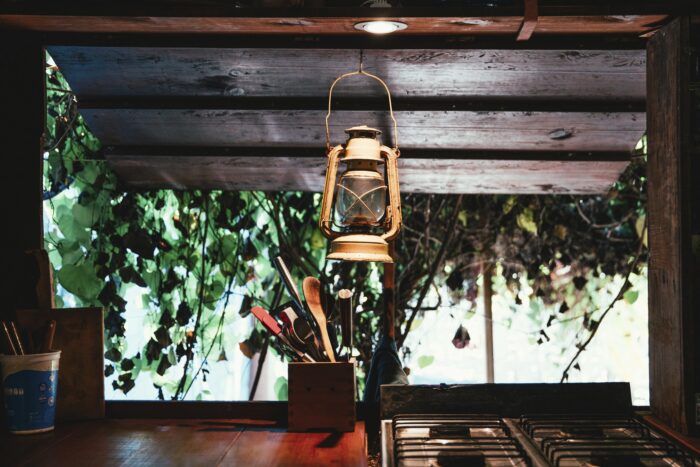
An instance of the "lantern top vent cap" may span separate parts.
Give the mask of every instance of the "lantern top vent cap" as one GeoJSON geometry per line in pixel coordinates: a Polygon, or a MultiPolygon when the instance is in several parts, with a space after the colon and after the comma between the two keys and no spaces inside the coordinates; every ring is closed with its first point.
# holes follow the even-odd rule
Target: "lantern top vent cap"
{"type": "Polygon", "coordinates": [[[348,135],[349,139],[356,138],[365,138],[376,139],[382,133],[380,130],[366,126],[367,125],[361,125],[346,129],[345,131],[348,135]]]}

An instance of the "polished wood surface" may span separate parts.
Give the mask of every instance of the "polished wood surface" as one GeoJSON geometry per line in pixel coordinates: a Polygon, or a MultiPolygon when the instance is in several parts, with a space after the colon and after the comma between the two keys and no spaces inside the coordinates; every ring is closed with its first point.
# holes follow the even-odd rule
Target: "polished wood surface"
{"type": "Polygon", "coordinates": [[[109,420],[60,424],[53,433],[32,436],[0,435],[1,464],[16,466],[161,466],[287,466],[291,467],[324,465],[361,467],[367,465],[364,426],[360,422],[353,433],[290,433],[273,422],[260,420],[109,420]]]}

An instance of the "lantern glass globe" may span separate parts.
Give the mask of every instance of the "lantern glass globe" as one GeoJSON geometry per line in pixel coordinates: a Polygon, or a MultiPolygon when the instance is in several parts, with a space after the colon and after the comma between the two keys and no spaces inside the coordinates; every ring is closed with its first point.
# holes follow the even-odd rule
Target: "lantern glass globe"
{"type": "Polygon", "coordinates": [[[354,228],[365,228],[369,226],[379,226],[384,216],[386,208],[386,195],[387,189],[382,175],[377,170],[355,169],[350,168],[340,178],[338,182],[338,191],[335,205],[336,219],[336,224],[350,230],[354,228]]]}

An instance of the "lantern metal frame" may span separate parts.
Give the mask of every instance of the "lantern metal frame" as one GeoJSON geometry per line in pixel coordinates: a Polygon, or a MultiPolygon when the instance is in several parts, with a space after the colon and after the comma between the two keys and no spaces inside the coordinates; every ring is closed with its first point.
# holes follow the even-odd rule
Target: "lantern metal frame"
{"type": "MultiPolygon", "coordinates": [[[[402,222],[398,172],[398,159],[400,155],[398,144],[398,126],[394,115],[391,94],[387,85],[380,77],[364,71],[361,59],[359,70],[346,73],[336,78],[329,89],[328,110],[325,120],[326,131],[327,161],[326,174],[319,226],[322,234],[331,240],[331,251],[327,258],[339,260],[393,263],[393,259],[389,253],[389,242],[399,234],[402,222]],[[339,163],[361,159],[383,163],[385,168],[384,172],[389,196],[383,223],[384,233],[379,235],[338,232],[332,228],[332,218],[339,163]],[[332,111],[332,97],[335,86],[342,80],[351,76],[364,76],[375,80],[381,84],[387,94],[389,111],[393,126],[394,147],[390,148],[368,138],[350,138],[347,145],[331,146],[329,121],[332,111]]],[[[347,132],[365,129],[372,132],[381,133],[377,130],[363,126],[351,128],[347,132]]]]}

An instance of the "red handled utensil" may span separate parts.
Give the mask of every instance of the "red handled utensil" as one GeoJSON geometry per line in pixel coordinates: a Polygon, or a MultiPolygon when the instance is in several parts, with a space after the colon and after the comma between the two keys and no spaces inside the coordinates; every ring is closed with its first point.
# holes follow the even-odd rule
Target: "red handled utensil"
{"type": "Polygon", "coordinates": [[[320,345],[309,323],[304,319],[299,317],[290,306],[280,312],[280,318],[284,325],[283,331],[289,335],[290,340],[293,344],[297,344],[297,349],[305,351],[317,361],[327,360],[320,350],[320,345]]]}
{"type": "Polygon", "coordinates": [[[295,347],[283,333],[282,329],[276,319],[271,316],[268,311],[259,306],[255,306],[251,310],[253,314],[263,325],[269,332],[278,338],[288,347],[295,352],[295,354],[303,360],[309,362],[316,362],[313,358],[306,353],[299,350],[295,347]]]}

